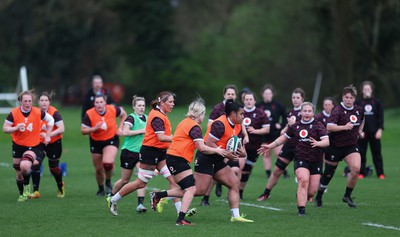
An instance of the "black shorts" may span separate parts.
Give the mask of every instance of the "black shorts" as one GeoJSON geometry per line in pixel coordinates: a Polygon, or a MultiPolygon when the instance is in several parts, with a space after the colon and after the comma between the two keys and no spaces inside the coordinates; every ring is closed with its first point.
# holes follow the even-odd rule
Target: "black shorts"
{"type": "Polygon", "coordinates": [[[259,155],[257,152],[257,150],[250,149],[246,149],[247,156],[246,163],[247,164],[251,165],[255,165],[256,161],[257,162],[259,155]]]}
{"type": "Polygon", "coordinates": [[[128,149],[123,149],[121,150],[120,159],[120,167],[125,169],[132,170],[133,170],[136,165],[139,161],[139,158],[140,154],[136,152],[129,151],[128,149]]]}
{"type": "Polygon", "coordinates": [[[295,146],[284,144],[279,154],[279,158],[280,157],[284,158],[290,161],[294,161],[293,160],[295,156],[295,146]]]}
{"type": "Polygon", "coordinates": [[[226,167],[227,165],[224,161],[223,157],[216,154],[208,155],[205,154],[201,152],[197,152],[196,156],[195,165],[195,169],[194,167],[195,172],[200,173],[207,174],[212,176],[217,172],[222,169],[226,167]]]}
{"type": "Polygon", "coordinates": [[[156,165],[161,161],[165,160],[166,158],[166,149],[162,149],[151,147],[146,146],[142,146],[140,152],[140,156],[139,161],[144,164],[152,165],[156,165]]]}
{"type": "Polygon", "coordinates": [[[309,170],[310,171],[310,175],[313,175],[322,174],[322,171],[323,161],[309,161],[302,159],[294,159],[294,170],[298,169],[299,168],[305,168],[309,170]]]}
{"type": "Polygon", "coordinates": [[[226,163],[229,167],[240,167],[239,161],[228,160],[226,163]]]}
{"type": "Polygon", "coordinates": [[[62,144],[61,139],[58,140],[52,143],[50,143],[46,146],[45,144],[41,143],[41,145],[43,149],[44,150],[46,155],[49,159],[50,160],[56,160],[60,158],[62,153],[62,144]]]}
{"type": "Polygon", "coordinates": [[[359,153],[358,144],[354,144],[356,145],[353,145],[342,147],[329,146],[325,151],[325,160],[333,162],[339,162],[343,160],[346,156],[352,153],[359,153]]]}
{"type": "Polygon", "coordinates": [[[99,154],[103,154],[103,149],[107,146],[114,146],[118,148],[119,148],[119,138],[118,136],[114,136],[113,138],[103,141],[96,141],[90,138],[90,147],[91,153],[99,154]]]}
{"type": "Polygon", "coordinates": [[[167,154],[166,157],[166,163],[169,170],[171,174],[175,176],[176,175],[182,172],[187,170],[191,170],[191,167],[187,160],[181,157],[171,155],[167,154]]]}
{"type": "Polygon", "coordinates": [[[32,147],[21,146],[17,144],[13,143],[12,146],[12,157],[15,158],[22,158],[24,153],[29,150],[33,151],[35,153],[36,157],[37,160],[41,161],[44,159],[45,155],[43,149],[40,144],[36,146],[32,147]]]}

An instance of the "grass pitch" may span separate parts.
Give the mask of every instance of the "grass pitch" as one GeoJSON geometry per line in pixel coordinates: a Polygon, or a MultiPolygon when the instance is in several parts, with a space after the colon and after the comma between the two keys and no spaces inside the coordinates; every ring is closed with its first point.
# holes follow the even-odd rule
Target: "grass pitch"
{"type": "MultiPolygon", "coordinates": [[[[138,214],[135,210],[137,203],[136,193],[129,194],[119,202],[119,217],[112,216],[107,208],[105,198],[96,197],[97,186],[95,181],[94,170],[90,157],[88,137],[80,134],[80,108],[59,108],[67,128],[63,140],[63,151],[62,162],[68,163],[67,175],[64,179],[66,186],[66,197],[58,200],[55,182],[49,171],[46,158],[40,188],[41,198],[20,203],[17,202],[18,194],[15,182],[15,173],[12,167],[11,148],[11,140],[8,134],[0,133],[0,211],[0,236],[153,236],[325,236],[400,236],[400,174],[400,160],[397,156],[400,152],[399,146],[400,128],[400,110],[393,110],[386,113],[385,129],[383,137],[383,154],[386,179],[381,181],[374,176],[359,181],[353,193],[358,208],[349,208],[341,199],[345,189],[346,179],[341,175],[345,164],[341,163],[325,195],[323,208],[315,208],[313,203],[307,203],[307,217],[298,217],[295,197],[297,185],[294,181],[293,166],[289,166],[291,179],[281,179],[271,194],[272,198],[264,202],[257,202],[256,198],[263,191],[267,181],[261,158],[257,163],[246,188],[240,209],[240,213],[244,213],[255,223],[231,223],[229,207],[226,200],[227,188],[223,189],[223,198],[217,198],[212,192],[211,207],[200,207],[200,196],[194,199],[192,206],[198,209],[197,214],[189,219],[197,225],[193,226],[175,226],[176,212],[172,202],[166,205],[162,214],[150,210],[149,195],[146,196],[147,213],[138,214]]],[[[176,108],[169,116],[174,128],[185,113],[185,108],[176,108]]],[[[162,177],[156,176],[149,184],[149,193],[151,188],[166,189],[168,184],[162,177]]],[[[114,183],[120,176],[119,155],[116,160],[114,183]]],[[[1,123],[7,115],[0,115],[1,123]]],[[[369,154],[368,165],[373,164],[369,154]]]]}

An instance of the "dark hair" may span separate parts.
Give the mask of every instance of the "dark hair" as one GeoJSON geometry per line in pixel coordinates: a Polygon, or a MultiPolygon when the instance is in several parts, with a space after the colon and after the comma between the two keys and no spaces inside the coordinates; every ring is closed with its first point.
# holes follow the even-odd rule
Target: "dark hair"
{"type": "Polygon", "coordinates": [[[373,92],[374,88],[374,85],[372,81],[364,81],[360,86],[360,90],[362,91],[364,86],[366,85],[370,85],[370,86],[373,92]]]}
{"type": "Polygon", "coordinates": [[[323,104],[326,100],[330,100],[335,107],[336,103],[336,102],[334,98],[332,97],[325,97],[323,100],[323,104]]]}
{"type": "Polygon", "coordinates": [[[160,92],[157,96],[156,99],[152,100],[150,104],[153,109],[156,109],[158,105],[160,105],[161,102],[166,102],[170,96],[175,97],[175,94],[173,92],[167,91],[162,91],[164,92],[160,92]]]}
{"type": "Polygon", "coordinates": [[[295,93],[296,93],[300,94],[303,99],[305,98],[305,91],[301,88],[295,88],[292,93],[292,94],[295,93]]]}
{"type": "Polygon", "coordinates": [[[242,96],[241,100],[242,98],[242,102],[244,102],[244,99],[246,95],[252,95],[255,101],[257,100],[256,96],[253,92],[249,91],[245,91],[247,92],[243,92],[241,98],[242,96]]]}
{"type": "Polygon", "coordinates": [[[243,109],[243,106],[236,102],[232,99],[228,99],[227,101],[226,99],[225,106],[225,112],[227,117],[229,116],[231,112],[238,112],[242,107],[243,109]]]}
{"type": "Polygon", "coordinates": [[[103,98],[105,102],[106,100],[107,102],[107,96],[101,93],[97,93],[94,98],[94,99],[99,98],[103,98]]]}
{"type": "Polygon", "coordinates": [[[43,91],[38,97],[39,100],[42,96],[46,96],[51,103],[52,98],[55,94],[54,91],[51,91],[49,94],[47,91],[43,91]]]}
{"type": "Polygon", "coordinates": [[[272,85],[270,84],[265,84],[262,89],[260,95],[261,93],[261,97],[262,96],[265,90],[269,89],[273,92],[271,93],[274,93],[274,90],[272,85]]]}
{"type": "Polygon", "coordinates": [[[342,95],[344,95],[348,93],[350,93],[352,96],[357,97],[357,91],[355,87],[351,84],[349,86],[345,87],[344,87],[342,95]]]}
{"type": "Polygon", "coordinates": [[[223,94],[225,95],[226,91],[229,89],[233,89],[234,90],[236,95],[238,95],[238,91],[236,86],[232,84],[229,84],[225,86],[223,90],[223,94]]]}

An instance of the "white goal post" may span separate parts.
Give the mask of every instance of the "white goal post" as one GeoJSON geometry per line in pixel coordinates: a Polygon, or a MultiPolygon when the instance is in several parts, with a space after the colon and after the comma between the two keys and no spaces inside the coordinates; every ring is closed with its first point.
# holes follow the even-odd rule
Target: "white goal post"
{"type": "Polygon", "coordinates": [[[0,114],[7,114],[15,107],[19,105],[18,100],[18,96],[20,92],[29,90],[28,89],[28,84],[27,71],[25,66],[22,66],[20,69],[19,75],[16,88],[14,93],[0,93],[0,101],[7,101],[8,103],[11,107],[0,107],[0,114]]]}

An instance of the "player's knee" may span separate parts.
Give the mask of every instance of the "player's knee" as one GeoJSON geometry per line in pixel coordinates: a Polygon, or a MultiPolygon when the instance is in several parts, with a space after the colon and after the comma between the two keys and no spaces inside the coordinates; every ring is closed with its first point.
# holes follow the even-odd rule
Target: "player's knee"
{"type": "Polygon", "coordinates": [[[298,184],[303,187],[306,187],[308,185],[309,181],[310,180],[306,177],[302,176],[298,177],[297,178],[298,184]]]}
{"type": "Polygon", "coordinates": [[[55,176],[60,174],[61,172],[61,170],[59,166],[59,160],[49,160],[49,168],[51,173],[55,176]]]}
{"type": "Polygon", "coordinates": [[[61,171],[60,167],[56,166],[58,167],[50,167],[50,171],[54,176],[55,174],[55,176],[60,174],[61,172],[61,171]]]}
{"type": "Polygon", "coordinates": [[[53,168],[59,167],[59,160],[58,159],[56,160],[51,160],[53,159],[49,160],[49,167],[50,169],[53,168]]]}
{"type": "Polygon", "coordinates": [[[196,186],[192,186],[190,187],[185,189],[184,192],[187,192],[193,194],[191,195],[195,195],[197,191],[197,190],[196,186]]]}
{"type": "Polygon", "coordinates": [[[165,165],[161,168],[160,173],[161,174],[162,174],[164,178],[169,178],[167,177],[171,176],[170,172],[166,165],[165,165]]]}
{"type": "Polygon", "coordinates": [[[350,172],[354,174],[354,175],[358,175],[360,172],[360,166],[350,166],[349,169],[350,167],[350,172]]]}
{"type": "Polygon", "coordinates": [[[35,159],[35,158],[32,154],[28,153],[24,153],[22,157],[22,161],[29,161],[33,163],[35,159]]]}
{"type": "Polygon", "coordinates": [[[20,166],[20,164],[13,164],[13,168],[17,171],[21,171],[20,166]]]}
{"type": "Polygon", "coordinates": [[[181,188],[183,190],[187,189],[191,187],[194,187],[195,185],[195,180],[192,174],[190,175],[189,175],[184,178],[180,181],[179,180],[178,184],[181,188]]]}
{"type": "Polygon", "coordinates": [[[288,165],[288,164],[284,162],[280,159],[278,158],[275,164],[277,168],[278,168],[283,171],[285,170],[288,165]]]}
{"type": "Polygon", "coordinates": [[[103,167],[105,171],[112,171],[114,168],[114,164],[112,163],[103,163],[103,167]]]}
{"type": "Polygon", "coordinates": [[[148,170],[143,169],[139,168],[138,173],[138,178],[145,183],[147,183],[152,179],[154,175],[154,171],[148,170]]]}

